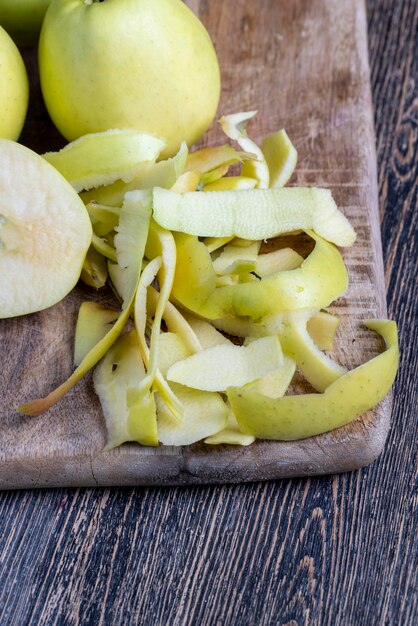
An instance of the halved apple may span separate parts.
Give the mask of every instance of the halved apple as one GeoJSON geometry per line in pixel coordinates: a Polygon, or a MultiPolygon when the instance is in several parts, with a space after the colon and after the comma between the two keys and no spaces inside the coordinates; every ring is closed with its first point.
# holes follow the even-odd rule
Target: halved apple
{"type": "Polygon", "coordinates": [[[37,154],[25,147],[9,140],[0,139],[0,157],[2,165],[0,169],[0,318],[12,317],[46,309],[64,298],[79,279],[85,257],[91,241],[92,230],[90,220],[84,205],[74,190],[58,171],[37,154]]]}

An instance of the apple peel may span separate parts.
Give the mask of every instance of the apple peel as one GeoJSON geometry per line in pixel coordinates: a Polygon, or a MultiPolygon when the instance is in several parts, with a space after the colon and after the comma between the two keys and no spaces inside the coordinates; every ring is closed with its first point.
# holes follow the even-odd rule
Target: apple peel
{"type": "Polygon", "coordinates": [[[145,376],[145,372],[135,331],[131,331],[120,336],[107,353],[95,370],[93,378],[95,391],[99,397],[105,419],[107,431],[107,441],[104,450],[109,450],[129,441],[135,441],[143,445],[158,446],[158,437],[155,400],[153,394],[149,392],[145,395],[142,393],[138,395],[138,387],[145,376]]]}
{"type": "Polygon", "coordinates": [[[282,366],[276,369],[259,379],[245,385],[245,389],[259,393],[275,399],[284,396],[292,380],[296,370],[296,362],[284,353],[282,366]]]}
{"type": "Polygon", "coordinates": [[[339,319],[335,316],[325,311],[320,311],[308,319],[307,326],[307,330],[317,346],[321,350],[332,350],[333,348],[335,334],[339,325],[339,319]]]}
{"type": "Polygon", "coordinates": [[[74,363],[77,367],[81,363],[83,359],[106,334],[109,330],[109,326],[113,325],[119,316],[119,312],[102,307],[99,303],[93,302],[83,302],[80,306],[78,314],[75,333],[74,350],[74,363]]]}
{"type": "Polygon", "coordinates": [[[110,184],[121,178],[126,184],[133,179],[145,162],[154,162],[165,146],[165,141],[156,137],[128,129],[124,130],[112,129],[104,132],[87,134],[68,144],[58,152],[49,152],[44,154],[43,158],[56,168],[70,183],[77,192],[110,184]]]}
{"type": "Polygon", "coordinates": [[[105,285],[108,277],[107,262],[105,257],[101,254],[91,245],[87,252],[83,265],[80,278],[84,283],[96,289],[100,289],[105,285]]]}
{"type": "Polygon", "coordinates": [[[255,156],[236,151],[233,147],[228,144],[224,144],[216,147],[203,148],[189,153],[184,171],[198,171],[205,174],[223,167],[227,167],[235,163],[242,163],[245,158],[252,158],[255,156]]]}
{"type": "Polygon", "coordinates": [[[259,438],[291,441],[318,435],[338,428],[351,422],[379,403],[389,391],[395,379],[398,366],[399,354],[396,323],[388,320],[368,320],[363,323],[366,327],[379,333],[385,340],[387,348],[384,352],[345,374],[329,386],[323,394],[310,394],[284,397],[275,400],[264,395],[241,388],[229,388],[226,394],[242,431],[259,438]]]}
{"type": "MultiPolygon", "coordinates": [[[[174,423],[169,410],[163,399],[156,393],[158,430],[160,442],[166,445],[190,445],[216,433],[224,428],[227,420],[228,412],[226,405],[221,396],[216,393],[191,389],[175,383],[170,383],[170,387],[183,405],[183,421],[179,424],[174,423]]],[[[159,365],[164,376],[172,365],[190,354],[186,347],[178,335],[170,332],[160,334],[159,341],[159,365]]]]}
{"type": "Polygon", "coordinates": [[[279,130],[279,131],[268,136],[263,140],[261,149],[266,160],[270,174],[270,187],[275,188],[279,188],[285,186],[291,177],[296,167],[297,161],[297,152],[284,129],[279,130]]]}
{"type": "Polygon", "coordinates": [[[156,186],[169,189],[174,185],[181,174],[183,173],[186,163],[188,152],[187,144],[183,141],[177,154],[167,159],[154,163],[143,164],[138,173],[131,182],[126,183],[122,180],[118,180],[114,183],[81,193],[80,196],[86,205],[93,201],[109,206],[118,207],[122,205],[126,193],[130,191],[151,189],[156,186]]]}
{"type": "Polygon", "coordinates": [[[118,208],[105,205],[93,201],[85,205],[91,221],[94,233],[100,237],[108,234],[116,228],[119,222],[120,216],[120,212],[118,208]]]}
{"type": "Polygon", "coordinates": [[[182,417],[182,408],[181,404],[172,392],[158,371],[158,360],[159,338],[163,316],[171,291],[173,281],[176,258],[176,252],[174,240],[172,234],[166,231],[155,224],[151,224],[149,239],[155,239],[150,246],[159,248],[160,256],[154,258],[143,271],[138,287],[136,295],[134,311],[135,326],[138,334],[142,356],[147,367],[147,373],[138,388],[138,393],[142,390],[147,391],[154,383],[176,420],[181,421],[182,417]],[[159,297],[156,304],[154,319],[152,325],[149,349],[145,340],[145,331],[147,316],[147,291],[161,267],[160,288],[159,297]]]}
{"type": "Polygon", "coordinates": [[[253,178],[242,176],[229,176],[221,178],[209,183],[205,183],[202,190],[205,192],[218,191],[241,191],[250,189],[254,189],[257,185],[257,180],[253,178]]]}
{"type": "Polygon", "coordinates": [[[337,248],[312,232],[308,234],[315,240],[315,247],[299,268],[279,273],[262,279],[224,287],[216,287],[216,275],[206,246],[195,237],[179,233],[175,234],[177,249],[177,263],[172,295],[185,307],[196,314],[214,321],[228,316],[248,317],[254,320],[259,320],[269,315],[304,309],[309,310],[327,307],[331,302],[344,293],[347,287],[347,269],[337,248]]]}
{"type": "Polygon", "coordinates": [[[246,346],[237,346],[233,344],[217,345],[202,351],[172,365],[167,373],[167,379],[172,382],[180,383],[185,386],[204,391],[212,391],[221,392],[232,386],[241,386],[260,378],[283,365],[283,355],[278,337],[269,336],[255,340],[246,346]]]}
{"type": "Polygon", "coordinates": [[[291,248],[282,248],[268,253],[259,255],[256,262],[255,273],[262,278],[273,275],[281,271],[286,271],[295,269],[301,266],[304,260],[303,257],[291,248]]]}
{"type": "Polygon", "coordinates": [[[213,262],[214,269],[218,275],[231,274],[240,274],[255,271],[257,263],[257,259],[261,243],[262,242],[250,242],[250,245],[245,247],[234,245],[235,244],[226,245],[218,257],[213,262]]]}
{"type": "Polygon", "coordinates": [[[257,179],[257,187],[265,189],[269,188],[269,181],[270,175],[267,163],[263,153],[259,147],[255,142],[248,138],[246,127],[247,122],[257,115],[257,111],[251,111],[249,112],[241,112],[221,117],[219,121],[223,131],[230,139],[237,141],[241,148],[245,151],[255,155],[257,159],[244,162],[241,175],[252,178],[257,179]]]}
{"type": "Polygon", "coordinates": [[[181,194],[159,188],[153,189],[153,219],[164,228],[202,237],[221,237],[236,236],[244,239],[259,240],[267,239],[298,230],[306,230],[311,229],[327,240],[340,246],[351,246],[356,239],[355,231],[345,216],[339,211],[329,189],[293,187],[276,189],[255,189],[244,191],[192,192],[181,194]]]}
{"type": "MultiPolygon", "coordinates": [[[[182,315],[178,309],[168,300],[165,306],[163,318],[169,331],[178,335],[191,354],[201,351],[203,348],[194,328],[189,319],[182,315]]],[[[148,317],[154,317],[159,297],[159,293],[154,287],[150,286],[147,291],[147,305],[148,309],[147,313],[148,317]]],[[[219,333],[222,337],[224,336],[219,333]]]]}
{"type": "Polygon", "coordinates": [[[204,441],[204,443],[210,445],[235,445],[246,446],[250,445],[255,441],[255,437],[243,434],[240,429],[237,421],[229,406],[228,418],[224,429],[221,430],[217,433],[208,437],[204,441]]]}
{"type": "Polygon", "coordinates": [[[193,315],[189,313],[185,313],[184,318],[190,326],[200,345],[200,350],[193,351],[196,352],[210,348],[211,348],[217,345],[232,345],[232,342],[221,333],[211,324],[205,320],[193,315]]]}
{"type": "Polygon", "coordinates": [[[313,340],[307,329],[307,320],[295,319],[290,315],[283,325],[279,337],[284,353],[293,358],[306,379],[316,390],[322,392],[330,385],[339,378],[346,373],[346,369],[334,361],[320,350],[313,340]]]}

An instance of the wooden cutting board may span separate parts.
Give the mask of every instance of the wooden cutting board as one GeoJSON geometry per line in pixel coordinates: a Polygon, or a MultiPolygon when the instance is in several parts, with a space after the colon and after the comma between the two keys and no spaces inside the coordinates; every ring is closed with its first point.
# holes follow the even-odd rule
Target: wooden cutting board
{"type": "MultiPolygon", "coordinates": [[[[338,205],[352,222],[359,236],[354,248],[342,251],[351,277],[348,292],[332,309],[342,318],[334,357],[349,368],[359,365],[382,349],[381,339],[362,328],[361,319],[386,316],[385,291],[380,237],[372,106],[371,99],[364,0],[291,0],[284,2],[277,0],[189,0],[189,4],[204,22],[215,43],[221,65],[223,85],[219,114],[256,109],[260,112],[250,128],[256,140],[284,126],[299,151],[299,164],[291,184],[330,187],[338,205]]],[[[382,451],[390,421],[390,396],[374,410],[349,425],[329,434],[297,442],[257,442],[250,447],[207,446],[146,448],[131,443],[109,452],[102,452],[106,434],[99,404],[89,375],[48,413],[35,419],[17,414],[14,405],[46,394],[67,377],[72,369],[72,348],[77,310],[82,300],[95,299],[112,305],[112,296],[107,292],[96,294],[81,284],[62,302],[47,311],[10,320],[0,320],[0,353],[3,371],[0,382],[0,485],[1,489],[55,486],[137,485],[170,485],[248,481],[346,471],[368,464],[382,451]]],[[[32,84],[31,113],[21,141],[40,152],[58,147],[64,143],[45,115],[37,81],[35,53],[26,51],[32,84]]],[[[209,132],[204,143],[214,145],[222,139],[216,124],[209,132]]]]}

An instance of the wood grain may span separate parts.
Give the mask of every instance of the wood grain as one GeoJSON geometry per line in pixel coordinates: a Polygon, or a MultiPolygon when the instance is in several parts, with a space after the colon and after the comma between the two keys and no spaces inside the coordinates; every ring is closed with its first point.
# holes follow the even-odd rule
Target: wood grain
{"type": "Polygon", "coordinates": [[[3,492],[0,496],[0,623],[8,626],[93,624],[207,626],[413,626],[418,622],[417,485],[417,384],[416,266],[418,235],[416,204],[418,187],[417,130],[417,52],[418,7],[415,0],[369,0],[368,5],[369,40],[378,152],[379,187],[389,311],[398,320],[403,358],[394,393],[393,421],[385,451],[373,465],[355,472],[327,477],[230,486],[130,489],[68,489],[3,492]],[[406,154],[399,169],[399,152],[406,154]]]}
{"type": "MultiPolygon", "coordinates": [[[[343,252],[350,276],[350,290],[333,306],[341,321],[335,357],[349,369],[369,359],[381,349],[381,340],[360,326],[363,319],[386,316],[382,256],[378,215],[376,169],[364,6],[362,0],[342,3],[337,0],[293,0],[290,5],[264,0],[256,4],[243,0],[233,3],[201,2],[195,7],[214,38],[221,63],[223,87],[220,112],[260,109],[252,130],[257,139],[285,125],[301,156],[293,184],[331,187],[337,203],[352,222],[359,236],[354,247],[343,252]]],[[[146,448],[133,444],[102,453],[105,437],[103,418],[89,375],[47,414],[33,420],[16,414],[13,405],[43,395],[67,378],[72,368],[72,349],[76,315],[81,301],[92,298],[91,290],[80,286],[60,304],[42,313],[0,322],[3,375],[0,383],[2,408],[0,455],[0,487],[179,484],[246,481],[300,475],[322,474],[356,468],[371,462],[381,452],[389,425],[390,399],[355,422],[332,433],[298,442],[259,442],[247,448],[198,446],[179,448],[146,448]]],[[[45,120],[39,101],[22,140],[41,151],[57,141],[57,134],[45,120]],[[42,135],[33,131],[41,127],[42,135]]],[[[215,124],[206,137],[208,145],[222,142],[220,128],[215,124]]],[[[110,303],[110,293],[99,293],[96,299],[110,303]]]]}

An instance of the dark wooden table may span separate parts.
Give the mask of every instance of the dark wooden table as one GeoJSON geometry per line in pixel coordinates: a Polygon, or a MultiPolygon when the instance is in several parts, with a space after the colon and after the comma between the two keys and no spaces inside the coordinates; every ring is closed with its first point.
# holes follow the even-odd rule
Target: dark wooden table
{"type": "Polygon", "coordinates": [[[390,316],[399,322],[402,359],[396,386],[392,429],[384,452],[372,466],[356,472],[330,477],[242,485],[168,489],[108,489],[5,492],[0,495],[0,625],[142,624],[147,626],[296,625],[370,626],[387,624],[407,626],[418,623],[417,474],[417,351],[417,259],[418,223],[417,216],[418,48],[417,44],[418,6],[414,0],[368,0],[371,69],[375,109],[382,232],[390,316]]]}

